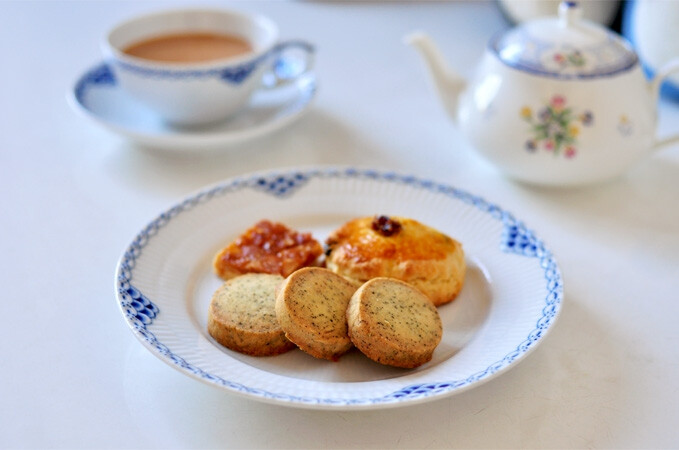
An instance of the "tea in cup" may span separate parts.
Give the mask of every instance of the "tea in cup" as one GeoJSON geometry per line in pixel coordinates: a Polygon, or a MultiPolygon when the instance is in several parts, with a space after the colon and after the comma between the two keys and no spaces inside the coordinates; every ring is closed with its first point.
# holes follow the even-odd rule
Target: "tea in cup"
{"type": "Polygon", "coordinates": [[[116,80],[124,91],[154,111],[164,120],[172,125],[185,126],[206,125],[224,120],[236,114],[245,107],[256,90],[264,86],[271,87],[293,81],[312,70],[314,49],[311,44],[301,41],[279,42],[278,26],[266,17],[227,10],[190,9],[159,12],[125,21],[109,31],[102,45],[104,54],[113,71],[116,80]]]}

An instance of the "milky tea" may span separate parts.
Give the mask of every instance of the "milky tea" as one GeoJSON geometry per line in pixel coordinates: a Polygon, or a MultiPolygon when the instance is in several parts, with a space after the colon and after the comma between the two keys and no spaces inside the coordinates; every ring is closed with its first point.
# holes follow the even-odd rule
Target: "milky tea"
{"type": "Polygon", "coordinates": [[[123,49],[125,54],[135,57],[158,62],[177,63],[200,63],[231,58],[243,55],[252,52],[253,48],[249,42],[238,36],[226,34],[190,32],[192,33],[180,33],[163,35],[147,39],[134,43],[123,49]]]}

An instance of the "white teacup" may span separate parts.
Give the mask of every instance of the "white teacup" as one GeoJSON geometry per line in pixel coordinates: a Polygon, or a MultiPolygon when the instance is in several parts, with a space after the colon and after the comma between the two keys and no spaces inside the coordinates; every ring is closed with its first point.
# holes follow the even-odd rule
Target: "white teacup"
{"type": "Polygon", "coordinates": [[[278,26],[266,17],[227,10],[190,9],[165,11],[134,18],[117,25],[108,32],[102,44],[102,49],[118,83],[124,91],[153,110],[163,119],[172,125],[187,126],[203,125],[225,120],[244,108],[255,91],[265,85],[269,87],[292,81],[310,70],[313,64],[314,47],[310,44],[302,41],[279,42],[278,26]],[[238,36],[250,44],[252,51],[239,56],[197,63],[175,63],[155,61],[129,55],[123,51],[133,44],[156,37],[183,33],[211,33],[238,36]],[[296,49],[297,58],[287,59],[284,54],[296,49]]]}

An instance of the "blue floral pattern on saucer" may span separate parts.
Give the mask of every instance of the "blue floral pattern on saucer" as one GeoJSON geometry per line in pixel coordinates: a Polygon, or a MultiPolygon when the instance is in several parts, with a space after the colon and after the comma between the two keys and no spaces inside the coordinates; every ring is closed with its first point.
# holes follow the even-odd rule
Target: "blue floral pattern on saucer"
{"type": "MultiPolygon", "coordinates": [[[[69,100],[73,109],[95,123],[140,145],[169,151],[196,152],[206,150],[221,151],[233,145],[263,136],[288,125],[300,118],[312,107],[318,88],[318,80],[313,72],[293,80],[285,86],[278,86],[278,79],[284,79],[288,72],[277,74],[273,71],[265,82],[267,87],[258,90],[247,108],[231,120],[198,131],[174,128],[166,124],[151,110],[127,95],[120,85],[110,64],[98,63],[80,76],[74,84],[69,100]]],[[[236,71],[222,72],[219,76],[236,80],[246,76],[246,72],[236,71]]]]}

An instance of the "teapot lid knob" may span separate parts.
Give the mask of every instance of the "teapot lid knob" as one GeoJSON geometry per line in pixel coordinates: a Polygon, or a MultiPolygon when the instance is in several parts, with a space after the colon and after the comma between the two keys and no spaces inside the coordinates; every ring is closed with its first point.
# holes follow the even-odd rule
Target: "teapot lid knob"
{"type": "Polygon", "coordinates": [[[558,10],[559,22],[562,27],[568,27],[574,24],[582,18],[582,9],[577,1],[561,1],[558,10]]]}

